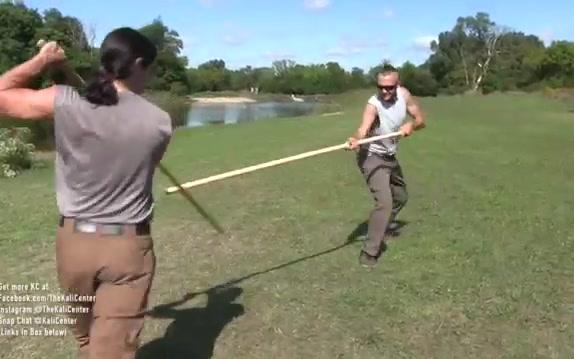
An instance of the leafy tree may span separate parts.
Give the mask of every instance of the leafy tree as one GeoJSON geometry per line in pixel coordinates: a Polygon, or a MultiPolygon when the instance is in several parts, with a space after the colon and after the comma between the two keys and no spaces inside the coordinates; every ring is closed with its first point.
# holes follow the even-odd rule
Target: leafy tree
{"type": "Polygon", "coordinates": [[[339,93],[345,91],[347,86],[347,75],[344,69],[340,67],[338,63],[334,62],[330,62],[326,64],[327,78],[328,78],[327,83],[331,93],[339,93]]]}
{"type": "Polygon", "coordinates": [[[399,70],[401,82],[402,85],[409,89],[412,94],[416,96],[436,96],[438,92],[438,85],[428,70],[422,69],[409,62],[405,62],[399,70]]]}
{"type": "Polygon", "coordinates": [[[574,42],[562,41],[556,41],[547,50],[540,64],[540,73],[542,77],[550,81],[551,84],[558,87],[565,86],[569,87],[574,86],[574,42]]]}
{"type": "Polygon", "coordinates": [[[82,24],[77,18],[68,16],[63,16],[59,10],[52,8],[53,9],[46,10],[43,15],[43,27],[38,30],[36,37],[58,42],[61,45],[68,49],[72,48],[81,51],[89,51],[89,43],[82,24]]]}
{"type": "Polygon", "coordinates": [[[543,42],[537,37],[533,35],[526,35],[520,32],[509,32],[500,37],[499,44],[499,48],[489,74],[485,80],[483,87],[483,92],[514,90],[527,87],[539,81],[538,69],[545,50],[543,42]]]}
{"type": "Polygon", "coordinates": [[[366,87],[367,85],[367,79],[364,70],[360,68],[356,67],[354,67],[351,71],[349,82],[349,87],[353,89],[366,87]]]}
{"type": "Polygon", "coordinates": [[[197,69],[188,70],[188,78],[192,83],[192,87],[197,91],[221,91],[230,89],[231,85],[231,73],[226,69],[226,65],[224,61],[219,59],[213,59],[199,65],[197,69]]]}
{"type": "Polygon", "coordinates": [[[139,31],[143,34],[157,47],[159,52],[165,52],[176,56],[180,54],[183,48],[183,41],[179,38],[179,34],[175,31],[170,29],[165,25],[160,16],[152,21],[152,23],[140,28],[139,31]]]}
{"type": "Polygon", "coordinates": [[[161,18],[155,18],[152,23],[139,29],[140,32],[150,39],[158,49],[158,55],[154,67],[155,76],[153,81],[150,85],[151,89],[160,90],[167,90],[179,94],[189,93],[190,87],[189,79],[186,71],[187,65],[187,58],[180,56],[183,46],[183,42],[176,31],[170,29],[162,22],[161,18]]]}
{"type": "MultiPolygon", "coordinates": [[[[401,80],[414,93],[420,96],[432,96],[439,92],[456,93],[470,90],[486,92],[534,88],[540,84],[555,86],[574,86],[574,46],[572,42],[559,41],[546,48],[538,37],[517,31],[510,31],[491,20],[487,13],[479,12],[472,16],[459,17],[451,29],[440,33],[437,40],[431,44],[432,53],[424,64],[417,66],[408,62],[400,66],[401,80]]],[[[390,60],[384,60],[367,71],[356,67],[348,71],[335,62],[303,65],[287,59],[275,61],[268,67],[255,68],[249,65],[236,70],[227,69],[224,59],[213,59],[191,69],[186,58],[183,54],[183,43],[178,32],[169,28],[159,16],[139,30],[158,47],[158,56],[154,68],[155,76],[150,86],[151,90],[168,91],[174,94],[183,95],[198,91],[246,90],[255,87],[264,92],[295,94],[339,93],[351,89],[373,86],[377,73],[390,64],[390,60]]],[[[48,9],[41,14],[25,6],[23,2],[0,0],[0,72],[26,60],[36,51],[36,42],[40,39],[55,40],[63,45],[72,64],[83,77],[89,76],[98,66],[98,50],[93,43],[95,29],[86,29],[77,18],[62,13],[56,8],[48,9]]],[[[32,86],[41,86],[42,82],[38,81],[32,86]]]]}
{"type": "Polygon", "coordinates": [[[429,59],[429,68],[435,79],[442,85],[447,85],[469,89],[476,91],[480,88],[484,81],[496,56],[500,37],[507,31],[503,28],[494,23],[486,13],[480,12],[473,16],[459,17],[453,29],[440,34],[438,40],[431,43],[431,49],[434,53],[429,59]]]}
{"type": "Polygon", "coordinates": [[[42,19],[40,15],[37,11],[29,9],[21,3],[4,2],[0,4],[0,71],[4,72],[15,65],[28,59],[36,51],[35,40],[38,29],[42,27],[42,19]]]}
{"type": "Polygon", "coordinates": [[[225,70],[226,66],[226,62],[220,59],[214,59],[206,62],[200,65],[199,65],[198,69],[202,70],[216,70],[221,71],[225,70]]]}
{"type": "MultiPolygon", "coordinates": [[[[91,50],[88,39],[81,21],[74,17],[69,16],[65,16],[58,10],[53,8],[43,12],[43,26],[38,29],[35,36],[35,41],[42,39],[49,41],[57,41],[66,50],[66,56],[74,68],[84,79],[96,71],[99,63],[94,51],[91,50]]],[[[62,75],[55,72],[50,76],[58,82],[62,81],[62,75]]]]}

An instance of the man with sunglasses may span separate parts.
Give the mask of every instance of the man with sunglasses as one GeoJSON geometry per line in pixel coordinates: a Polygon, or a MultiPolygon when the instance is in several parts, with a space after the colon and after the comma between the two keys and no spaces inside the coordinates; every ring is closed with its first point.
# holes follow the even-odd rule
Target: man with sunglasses
{"type": "Polygon", "coordinates": [[[370,98],[364,110],[362,121],[354,137],[349,138],[350,150],[359,149],[357,157],[358,165],[375,200],[375,206],[370,215],[368,226],[368,233],[359,257],[360,263],[364,266],[374,266],[386,248],[385,240],[386,232],[399,225],[395,221],[397,215],[407,202],[408,197],[405,182],[400,165],[396,156],[398,145],[398,138],[386,139],[359,146],[357,141],[363,138],[400,131],[404,137],[409,136],[415,131],[425,127],[424,117],[419,107],[408,90],[400,85],[398,72],[394,68],[386,66],[377,76],[377,83],[378,93],[370,98]],[[415,120],[405,122],[407,115],[411,116],[415,120]]]}

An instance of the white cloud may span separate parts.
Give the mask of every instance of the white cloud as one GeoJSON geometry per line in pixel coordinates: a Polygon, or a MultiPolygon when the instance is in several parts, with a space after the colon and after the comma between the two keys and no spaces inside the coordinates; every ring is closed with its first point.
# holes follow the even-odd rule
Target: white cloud
{"type": "Polygon", "coordinates": [[[538,35],[540,39],[544,42],[545,46],[547,46],[551,45],[553,40],[555,40],[555,34],[553,30],[549,29],[546,29],[543,31],[538,35]]]}
{"type": "Polygon", "coordinates": [[[304,2],[305,8],[312,10],[322,10],[327,8],[331,5],[331,1],[329,0],[305,0],[304,2]]]}
{"type": "Polygon", "coordinates": [[[387,44],[383,41],[374,41],[376,42],[355,39],[344,38],[340,40],[338,45],[331,49],[327,51],[327,56],[332,57],[343,57],[361,54],[367,51],[375,49],[383,49],[387,44]]]}
{"type": "Polygon", "coordinates": [[[414,38],[412,41],[412,45],[416,50],[423,51],[430,51],[431,42],[434,41],[438,41],[437,37],[433,35],[422,35],[424,36],[419,36],[414,38]]]}

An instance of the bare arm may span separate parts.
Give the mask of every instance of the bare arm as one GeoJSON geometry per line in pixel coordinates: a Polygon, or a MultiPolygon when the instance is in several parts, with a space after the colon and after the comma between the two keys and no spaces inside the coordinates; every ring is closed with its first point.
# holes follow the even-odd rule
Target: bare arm
{"type": "Polygon", "coordinates": [[[18,88],[22,88],[28,85],[29,81],[41,74],[46,67],[46,60],[41,56],[37,56],[13,68],[0,76],[0,91],[18,88]]]}
{"type": "Polygon", "coordinates": [[[355,139],[362,139],[367,136],[368,132],[377,116],[377,112],[376,107],[370,104],[367,104],[364,110],[361,123],[355,134],[355,139]]]}
{"type": "Polygon", "coordinates": [[[414,125],[413,130],[417,130],[422,129],[426,127],[425,119],[423,114],[418,103],[413,97],[408,90],[404,89],[405,93],[405,98],[407,106],[407,111],[414,120],[413,125],[414,125]]]}
{"type": "Polygon", "coordinates": [[[0,91],[0,116],[20,120],[38,120],[51,119],[54,113],[54,103],[56,95],[56,88],[53,86],[48,88],[40,90],[36,90],[20,88],[0,91]]]}
{"type": "Polygon", "coordinates": [[[44,45],[39,53],[31,59],[13,68],[0,76],[0,116],[23,120],[42,119],[47,119],[51,118],[54,112],[54,102],[56,94],[56,88],[52,87],[40,90],[27,89],[25,87],[31,79],[38,75],[50,65],[56,63],[60,63],[64,58],[63,50],[53,42],[44,45]]]}
{"type": "Polygon", "coordinates": [[[375,120],[377,115],[376,107],[370,104],[367,104],[364,109],[361,123],[359,127],[353,136],[348,139],[348,149],[353,150],[357,149],[359,145],[358,145],[357,141],[366,137],[372,125],[375,120]]]}
{"type": "MultiPolygon", "coordinates": [[[[58,79],[52,79],[56,84],[60,80],[69,85],[75,87],[80,87],[85,85],[85,82],[81,76],[74,71],[70,64],[66,61],[62,61],[54,64],[53,68],[54,74],[53,72],[54,77],[58,77],[58,79]],[[63,79],[59,78],[62,77],[63,79]]],[[[58,46],[56,42],[52,42],[51,47],[53,51],[63,53],[62,48],[58,46]]],[[[45,40],[40,40],[36,46],[43,47],[47,44],[45,40]]]]}

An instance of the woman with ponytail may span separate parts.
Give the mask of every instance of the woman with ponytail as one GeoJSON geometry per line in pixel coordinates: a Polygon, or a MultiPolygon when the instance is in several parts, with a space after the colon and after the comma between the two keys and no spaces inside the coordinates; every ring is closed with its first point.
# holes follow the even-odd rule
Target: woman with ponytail
{"type": "Polygon", "coordinates": [[[152,193],[152,181],[155,169],[164,154],[172,134],[171,120],[168,114],[141,96],[149,79],[151,65],[157,56],[156,48],[145,36],[130,28],[120,28],[108,33],[101,46],[101,69],[98,75],[80,91],[70,86],[57,85],[41,90],[27,89],[26,85],[31,79],[49,68],[65,66],[65,53],[54,41],[44,45],[38,54],[31,59],[0,76],[0,116],[26,120],[54,120],[56,151],[56,197],[60,218],[57,224],[56,255],[58,281],[65,294],[79,295],[84,301],[69,303],[81,309],[75,310],[76,324],[72,327],[83,358],[127,359],[135,357],[149,292],[155,272],[155,258],[151,233],[151,221],[154,204],[152,193]]]}

